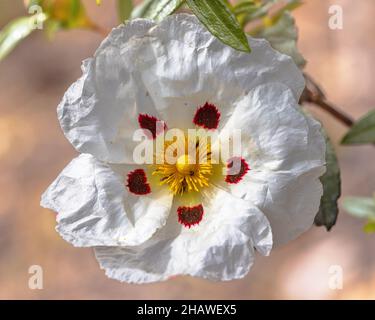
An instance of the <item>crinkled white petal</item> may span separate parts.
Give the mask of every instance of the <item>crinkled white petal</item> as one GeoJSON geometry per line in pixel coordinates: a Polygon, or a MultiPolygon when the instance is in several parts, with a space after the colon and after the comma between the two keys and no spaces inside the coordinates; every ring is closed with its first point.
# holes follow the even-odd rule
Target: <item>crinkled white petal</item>
{"type": "Polygon", "coordinates": [[[325,171],[325,142],[320,130],[320,124],[308,116],[302,113],[292,93],[286,85],[279,83],[273,83],[259,86],[250,91],[248,95],[238,100],[235,111],[224,130],[241,129],[242,137],[242,154],[250,166],[250,170],[240,183],[230,186],[232,193],[253,203],[266,215],[271,224],[275,246],[293,239],[312,226],[314,218],[319,208],[320,200],[323,191],[319,178],[325,171]]]}
{"type": "Polygon", "coordinates": [[[72,143],[74,147],[82,153],[90,153],[100,160],[117,163],[133,163],[133,150],[137,143],[133,141],[134,130],[139,129],[137,119],[138,113],[145,113],[156,115],[155,109],[152,102],[140,80],[132,76],[129,67],[134,63],[123,48],[123,44],[128,44],[131,38],[144,35],[154,25],[153,21],[136,19],[128,23],[126,27],[122,25],[114,29],[101,45],[93,58],[85,60],[82,67],[83,74],[67,91],[58,107],[57,113],[62,128],[68,140],[72,143]]]}
{"type": "Polygon", "coordinates": [[[237,51],[225,45],[209,33],[205,27],[194,16],[182,14],[168,17],[155,27],[149,20],[137,20],[114,29],[92,58],[86,62],[81,79],[69,89],[59,107],[58,113],[63,130],[70,141],[79,151],[92,154],[99,159],[114,163],[133,163],[132,152],[136,144],[132,140],[133,131],[138,128],[137,117],[139,113],[146,113],[165,121],[169,128],[177,127],[181,129],[194,126],[192,121],[196,108],[207,102],[214,103],[220,110],[222,127],[231,114],[238,98],[245,95],[257,85],[277,81],[283,83],[290,88],[297,100],[304,87],[304,78],[290,57],[281,54],[272,49],[267,40],[257,39],[250,39],[252,50],[250,54],[237,51]]]}
{"type": "Polygon", "coordinates": [[[42,196],[41,205],[57,212],[57,230],[64,239],[76,246],[92,246],[139,245],[147,240],[160,228],[165,225],[172,205],[172,196],[164,190],[160,190],[141,197],[134,196],[125,188],[127,174],[130,170],[129,166],[123,165],[112,166],[103,163],[88,154],[82,154],[71,162],[62,172],[42,196]]]}
{"type": "Polygon", "coordinates": [[[215,197],[209,202],[204,203],[204,217],[200,224],[190,229],[185,227],[178,223],[176,209],[172,211],[164,228],[160,229],[150,240],[139,246],[133,247],[95,247],[95,253],[100,265],[105,271],[108,277],[122,281],[134,283],[145,283],[165,280],[176,275],[189,275],[202,277],[212,280],[230,280],[245,277],[254,261],[254,248],[262,254],[268,255],[272,245],[271,229],[265,216],[254,206],[249,202],[236,198],[221,190],[217,190],[215,197]]]}

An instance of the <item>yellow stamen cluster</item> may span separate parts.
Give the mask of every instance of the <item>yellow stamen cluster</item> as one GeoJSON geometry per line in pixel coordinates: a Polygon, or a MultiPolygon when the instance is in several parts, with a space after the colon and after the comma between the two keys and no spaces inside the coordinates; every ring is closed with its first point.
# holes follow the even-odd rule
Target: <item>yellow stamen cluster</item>
{"type": "Polygon", "coordinates": [[[195,157],[188,154],[187,149],[185,154],[180,155],[174,163],[165,163],[156,165],[152,174],[160,177],[159,181],[160,185],[168,185],[174,195],[182,195],[189,192],[194,191],[198,192],[202,188],[209,186],[209,181],[213,171],[211,161],[210,144],[199,145],[199,140],[196,144],[196,148],[195,157]]]}

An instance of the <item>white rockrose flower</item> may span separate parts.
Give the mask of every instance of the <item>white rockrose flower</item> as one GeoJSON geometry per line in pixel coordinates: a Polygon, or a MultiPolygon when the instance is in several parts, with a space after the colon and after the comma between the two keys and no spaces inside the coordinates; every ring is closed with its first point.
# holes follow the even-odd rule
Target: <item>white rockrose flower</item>
{"type": "Polygon", "coordinates": [[[266,40],[250,39],[252,53],[239,52],[223,44],[208,32],[193,15],[171,15],[158,24],[142,19],[136,19],[113,30],[100,46],[93,57],[83,62],[83,76],[69,88],[58,108],[58,117],[66,137],[81,154],[68,165],[42,196],[42,205],[57,212],[57,230],[65,240],[79,247],[93,247],[100,265],[109,277],[128,282],[141,283],[165,280],[174,275],[193,275],[215,280],[229,280],[244,277],[253,263],[255,250],[267,256],[272,247],[295,238],[310,227],[318,210],[323,188],[319,180],[325,169],[325,145],[318,123],[301,112],[297,102],[304,87],[303,76],[290,57],[274,51],[266,40]],[[220,137],[236,130],[240,132],[241,150],[214,160],[217,151],[223,149],[220,137]],[[139,163],[134,155],[141,142],[133,137],[140,131],[144,133],[147,146],[152,145],[151,162],[139,163]],[[174,162],[164,161],[172,144],[166,137],[172,128],[182,132],[182,139],[175,143],[174,162]],[[217,133],[218,139],[204,140],[204,132],[217,133]],[[191,146],[190,129],[200,129],[191,146]],[[201,150],[208,150],[203,162],[201,150]],[[163,146],[156,151],[154,145],[163,146]]]}

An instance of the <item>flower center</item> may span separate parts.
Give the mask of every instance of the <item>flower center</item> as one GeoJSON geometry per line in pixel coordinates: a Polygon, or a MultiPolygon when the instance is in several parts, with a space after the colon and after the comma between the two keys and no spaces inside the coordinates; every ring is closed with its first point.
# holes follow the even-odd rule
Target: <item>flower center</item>
{"type": "Polygon", "coordinates": [[[210,177],[213,173],[213,170],[211,160],[211,155],[209,151],[210,145],[208,144],[201,146],[197,142],[195,156],[189,155],[186,148],[186,153],[178,157],[174,164],[166,162],[162,164],[158,164],[154,165],[154,169],[152,175],[156,175],[160,177],[159,182],[160,185],[167,185],[174,195],[182,195],[191,192],[198,192],[203,188],[209,186],[210,177]],[[206,153],[202,156],[202,149],[206,153]]]}

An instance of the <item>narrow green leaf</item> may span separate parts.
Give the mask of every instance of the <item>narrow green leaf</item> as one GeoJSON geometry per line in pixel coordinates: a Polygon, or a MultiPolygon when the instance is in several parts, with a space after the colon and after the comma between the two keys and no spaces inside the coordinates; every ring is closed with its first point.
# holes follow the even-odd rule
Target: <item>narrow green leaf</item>
{"type": "Polygon", "coordinates": [[[231,0],[222,0],[227,7],[233,12],[234,8],[234,7],[230,1],[231,0]]]}
{"type": "Polygon", "coordinates": [[[337,219],[338,213],[338,206],[337,201],[341,194],[341,184],[340,171],[335,151],[331,142],[326,133],[322,130],[325,137],[326,143],[326,172],[320,179],[323,186],[323,195],[321,199],[319,211],[316,216],[314,221],[315,225],[320,226],[325,226],[328,231],[335,225],[337,219]]]}
{"type": "Polygon", "coordinates": [[[356,217],[360,218],[364,218],[375,219],[375,200],[374,198],[364,197],[349,197],[345,199],[344,200],[343,205],[346,211],[350,214],[356,217]]]}
{"type": "Polygon", "coordinates": [[[118,15],[121,23],[129,19],[130,16],[133,9],[133,4],[132,0],[119,0],[117,1],[118,5],[118,15]]]}
{"type": "Polygon", "coordinates": [[[20,41],[29,35],[35,30],[38,23],[45,21],[46,17],[42,12],[38,14],[33,16],[25,17],[21,17],[16,19],[12,21],[1,30],[0,35],[0,60],[4,59],[15,47],[20,41]]]}
{"type": "Polygon", "coordinates": [[[132,18],[140,18],[140,17],[149,19],[157,21],[160,21],[177,10],[186,0],[155,0],[147,1],[135,8],[132,14],[132,18]]]}
{"type": "Polygon", "coordinates": [[[341,142],[343,145],[358,144],[375,143],[375,109],[371,111],[357,122],[356,122],[346,135],[343,138],[341,142]]]}
{"type": "Polygon", "coordinates": [[[239,51],[250,52],[251,50],[249,46],[247,38],[235,17],[223,0],[186,0],[188,5],[192,11],[197,17],[207,28],[211,33],[224,43],[239,51]]]}
{"type": "Polygon", "coordinates": [[[148,18],[156,21],[160,21],[164,19],[166,17],[171,14],[181,6],[185,0],[155,0],[151,6],[150,9],[145,16],[145,18],[148,18]]]}
{"type": "Polygon", "coordinates": [[[258,10],[259,6],[255,1],[251,0],[247,1],[244,1],[237,4],[233,7],[233,12],[237,15],[245,13],[253,13],[257,8],[258,10]]]}

